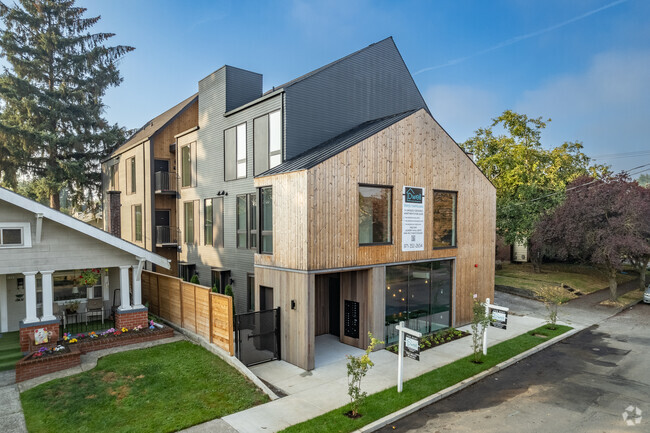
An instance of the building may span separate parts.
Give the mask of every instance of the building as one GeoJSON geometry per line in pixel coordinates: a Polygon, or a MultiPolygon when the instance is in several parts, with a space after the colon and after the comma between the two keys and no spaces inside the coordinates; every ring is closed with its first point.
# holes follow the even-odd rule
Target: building
{"type": "Polygon", "coordinates": [[[365,348],[368,331],[392,343],[395,323],[403,319],[424,332],[466,323],[471,319],[472,294],[493,297],[494,265],[495,189],[470,159],[432,117],[391,37],[263,93],[262,75],[225,65],[198,83],[198,128],[177,136],[175,143],[179,182],[176,210],[180,229],[179,273],[186,278],[197,273],[201,283],[223,289],[227,283],[233,285],[237,313],[280,307],[281,358],[308,370],[314,368],[316,335],[334,334],[344,343],[365,348]]]}
{"type": "Polygon", "coordinates": [[[170,267],[166,259],[67,215],[0,187],[0,332],[20,331],[22,350],[28,351],[27,335],[40,327],[59,335],[60,313],[70,302],[78,305],[80,315],[85,319],[86,305],[92,300],[101,299],[104,307],[102,312],[107,318],[113,305],[117,306],[115,321],[117,327],[138,319],[143,326],[147,326],[147,310],[142,304],[141,296],[140,273],[146,262],[152,263],[163,269],[170,267]],[[79,277],[84,270],[92,270],[98,274],[93,284],[86,284],[79,277]]]}

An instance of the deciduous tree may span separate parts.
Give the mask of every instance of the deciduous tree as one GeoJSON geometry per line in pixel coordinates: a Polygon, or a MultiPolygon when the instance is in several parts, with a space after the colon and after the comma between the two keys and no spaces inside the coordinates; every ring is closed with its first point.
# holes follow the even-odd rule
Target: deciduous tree
{"type": "Polygon", "coordinates": [[[647,221],[650,196],[645,191],[636,181],[631,181],[626,174],[600,180],[585,176],[578,178],[567,187],[566,200],[551,213],[545,216],[540,220],[532,239],[533,248],[548,257],[563,260],[574,260],[593,264],[608,275],[611,299],[615,300],[617,296],[616,272],[621,270],[625,261],[634,258],[638,259],[650,257],[650,240],[647,221]]]}
{"type": "Polygon", "coordinates": [[[491,127],[478,129],[473,137],[462,144],[464,150],[473,154],[477,165],[497,188],[497,231],[508,244],[528,240],[540,216],[562,202],[564,189],[568,183],[583,175],[601,175],[607,172],[607,168],[603,166],[591,165],[591,159],[582,152],[583,145],[578,142],[568,142],[549,150],[542,147],[541,134],[546,125],[542,118],[530,118],[525,115],[508,110],[492,121],[491,127]],[[493,129],[503,129],[504,133],[496,135],[493,129]]]}
{"type": "Polygon", "coordinates": [[[0,1],[0,55],[8,65],[0,76],[0,179],[5,186],[15,187],[20,179],[39,179],[47,191],[51,208],[59,209],[59,190],[67,188],[73,201],[79,202],[83,197],[90,197],[100,184],[100,159],[109,152],[114,145],[124,139],[124,130],[115,125],[110,125],[103,117],[105,107],[102,99],[108,87],[120,85],[121,79],[117,66],[118,61],[133,48],[126,46],[107,47],[103,44],[114,35],[110,33],[90,33],[90,29],[99,21],[100,17],[83,17],[87,9],[75,6],[75,0],[22,0],[10,7],[0,1]]]}

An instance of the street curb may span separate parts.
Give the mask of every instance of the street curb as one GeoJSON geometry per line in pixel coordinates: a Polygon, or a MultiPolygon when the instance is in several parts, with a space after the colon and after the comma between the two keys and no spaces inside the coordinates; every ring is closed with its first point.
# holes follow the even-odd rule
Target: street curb
{"type": "Polygon", "coordinates": [[[471,385],[518,362],[584,330],[586,328],[575,328],[567,332],[532,348],[513,357],[494,366],[489,369],[418,401],[406,407],[358,429],[353,433],[367,433],[376,431],[385,426],[401,419],[431,404],[447,397],[470,386],[471,385]]]}

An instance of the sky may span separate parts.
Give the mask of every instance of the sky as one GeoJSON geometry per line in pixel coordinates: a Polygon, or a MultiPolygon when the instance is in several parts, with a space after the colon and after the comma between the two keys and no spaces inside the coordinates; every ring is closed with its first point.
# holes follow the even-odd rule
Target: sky
{"type": "Polygon", "coordinates": [[[508,108],[535,118],[551,119],[542,135],[542,144],[549,149],[568,141],[582,141],[585,153],[599,163],[610,164],[615,171],[637,169],[629,173],[650,172],[650,140],[647,135],[650,116],[650,0],[470,0],[403,1],[371,0],[283,1],[79,0],[77,4],[88,8],[87,16],[101,15],[102,19],[92,30],[115,33],[110,43],[136,47],[119,62],[124,83],[108,90],[105,99],[107,120],[129,128],[137,128],[198,90],[198,81],[225,64],[262,73],[265,91],[391,35],[435,118],[459,144],[508,108]]]}

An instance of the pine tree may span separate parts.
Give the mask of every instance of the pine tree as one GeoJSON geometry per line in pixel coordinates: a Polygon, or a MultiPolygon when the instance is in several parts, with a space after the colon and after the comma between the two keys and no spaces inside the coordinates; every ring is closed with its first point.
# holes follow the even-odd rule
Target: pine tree
{"type": "Polygon", "coordinates": [[[66,187],[74,203],[96,196],[101,183],[100,160],[124,139],[126,131],[116,125],[110,125],[103,117],[104,111],[103,96],[109,87],[119,85],[122,80],[116,63],[133,48],[128,46],[107,47],[103,44],[115,34],[108,33],[90,33],[89,29],[100,20],[100,16],[85,18],[85,8],[75,6],[75,0],[19,0],[19,4],[8,6],[0,1],[0,56],[9,64],[0,75],[0,180],[4,186],[15,188],[19,180],[41,179],[49,196],[50,206],[59,210],[59,191],[66,187]]]}

